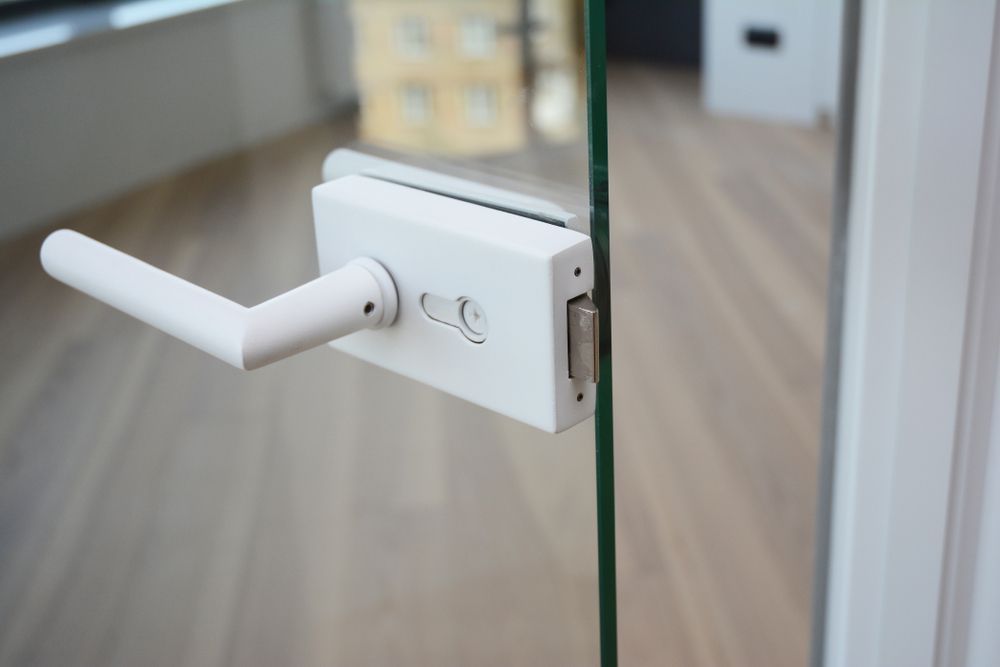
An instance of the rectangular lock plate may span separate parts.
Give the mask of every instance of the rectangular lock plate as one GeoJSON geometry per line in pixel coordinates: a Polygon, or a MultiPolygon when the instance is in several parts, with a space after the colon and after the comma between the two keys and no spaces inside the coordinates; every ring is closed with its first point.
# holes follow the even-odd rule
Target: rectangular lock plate
{"type": "MultiPolygon", "coordinates": [[[[459,166],[449,162],[435,163],[427,168],[415,166],[398,160],[413,160],[416,156],[400,154],[390,159],[346,148],[341,148],[331,152],[324,161],[323,170],[324,182],[350,175],[362,175],[388,181],[509,212],[529,218],[588,233],[589,229],[589,208],[570,201],[567,193],[562,192],[562,204],[515,190],[524,189],[526,185],[495,174],[484,174],[477,172],[473,180],[442,172],[443,169],[462,170],[459,166]]],[[[531,182],[530,189],[540,189],[550,197],[560,186],[550,183],[531,182]]]]}
{"type": "Polygon", "coordinates": [[[589,417],[594,411],[596,386],[585,378],[570,378],[568,347],[568,302],[593,287],[593,262],[590,238],[585,234],[492,208],[374,178],[354,174],[318,186],[312,191],[320,271],[325,274],[362,255],[379,261],[394,278],[399,299],[396,323],[384,329],[360,331],[330,343],[334,348],[544,430],[557,433],[589,417]]]}

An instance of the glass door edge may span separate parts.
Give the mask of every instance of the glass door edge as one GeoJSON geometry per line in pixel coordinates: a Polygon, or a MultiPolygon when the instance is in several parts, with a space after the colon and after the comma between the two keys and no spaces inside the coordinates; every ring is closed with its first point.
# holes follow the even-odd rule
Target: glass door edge
{"type": "Polygon", "coordinates": [[[600,663],[602,667],[617,667],[617,624],[615,538],[614,450],[612,375],[612,357],[609,201],[605,0],[584,0],[584,19],[588,113],[588,140],[589,152],[591,227],[595,264],[595,282],[593,297],[599,311],[599,358],[600,368],[595,423],[595,436],[600,663]]]}

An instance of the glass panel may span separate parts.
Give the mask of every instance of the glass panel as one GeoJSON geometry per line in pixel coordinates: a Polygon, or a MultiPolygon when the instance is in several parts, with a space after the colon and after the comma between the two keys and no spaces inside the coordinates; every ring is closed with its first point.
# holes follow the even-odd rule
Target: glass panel
{"type": "MultiPolygon", "coordinates": [[[[436,613],[405,615],[405,633],[412,637],[464,634],[471,639],[462,646],[460,663],[480,663],[501,655],[500,663],[538,660],[546,664],[595,663],[603,643],[603,665],[615,665],[610,380],[602,397],[604,456],[601,492],[604,580],[603,635],[598,635],[598,614],[593,447],[594,426],[590,422],[555,438],[538,434],[439,396],[428,398],[465,425],[460,432],[444,433],[444,441],[464,441],[441,452],[442,432],[437,428],[391,430],[367,445],[391,458],[401,445],[413,452],[429,449],[446,477],[474,479],[475,499],[461,495],[462,483],[441,498],[419,540],[401,543],[398,558],[427,559],[424,542],[438,544],[447,566],[407,575],[410,583],[401,589],[369,579],[361,596],[382,595],[386,605],[430,605],[436,613]],[[503,542],[505,548],[484,550],[484,542],[503,542]],[[578,528],[566,531],[565,519],[578,528]]],[[[549,200],[579,217],[578,229],[590,232],[587,79],[584,5],[576,0],[437,0],[433,2],[353,0],[348,7],[353,34],[353,69],[359,93],[358,138],[351,146],[364,152],[549,200]]],[[[607,251],[606,137],[601,136],[605,149],[597,158],[606,193],[597,203],[607,251]]],[[[606,269],[596,294],[610,314],[606,269]]],[[[610,326],[605,326],[604,371],[610,379],[610,326]]],[[[591,99],[604,124],[603,97],[591,99]]],[[[410,402],[427,393],[424,388],[410,387],[410,402]]],[[[591,62],[603,78],[603,52],[591,62]]],[[[430,652],[438,663],[444,655],[438,645],[430,652]]]]}
{"type": "Polygon", "coordinates": [[[353,32],[353,63],[359,94],[359,146],[374,146],[425,158],[432,157],[466,167],[528,182],[552,181],[577,188],[577,201],[585,201],[588,182],[586,155],[586,87],[583,59],[582,4],[576,0],[439,0],[416,3],[400,0],[352,0],[349,14],[353,32]]]}
{"type": "MultiPolygon", "coordinates": [[[[14,297],[0,312],[5,341],[0,356],[0,563],[0,664],[578,665],[615,664],[606,123],[601,5],[586,15],[583,0],[266,0],[261,2],[132,0],[112,3],[31,3],[0,17],[0,38],[57,28],[67,44],[22,48],[15,39],[10,63],[0,59],[0,117],[13,119],[0,143],[17,167],[0,187],[13,226],[0,245],[0,289],[14,297]],[[315,350],[244,375],[49,280],[38,267],[38,244],[56,226],[76,229],[241,303],[256,303],[316,276],[310,197],[328,152],[343,146],[549,201],[599,241],[596,298],[602,309],[598,472],[595,467],[593,418],[557,436],[542,432],[328,349],[315,350]],[[602,606],[598,604],[598,524],[600,515],[602,606]],[[594,86],[588,131],[588,78],[594,86]]],[[[553,223],[544,211],[528,224],[553,223]]]]}
{"type": "MultiPolygon", "coordinates": [[[[831,200],[837,124],[838,3],[791,3],[763,18],[750,3],[710,3],[634,0],[583,3],[576,0],[122,0],[114,2],[5,2],[0,13],[0,333],[0,664],[595,664],[614,665],[614,586],[608,197],[614,187],[615,296],[622,664],[802,666],[809,649],[814,518],[831,200]],[[257,303],[317,275],[309,194],[331,149],[348,146],[551,202],[595,240],[602,349],[599,417],[554,437],[324,348],[245,376],[52,282],[38,267],[38,244],[56,226],[72,227],[242,303],[257,303]],[[605,114],[604,24],[611,52],[609,113],[605,114]]],[[[530,224],[558,223],[548,208],[530,224]]]]}
{"type": "Polygon", "coordinates": [[[622,664],[796,666],[809,664],[815,544],[819,544],[821,569],[824,525],[816,522],[826,315],[836,147],[850,144],[850,137],[838,137],[854,111],[838,85],[842,37],[858,28],[841,22],[841,9],[857,2],[775,3],[765,12],[761,3],[607,0],[609,115],[611,144],[616,336],[615,344],[619,536],[620,647],[622,664]]]}

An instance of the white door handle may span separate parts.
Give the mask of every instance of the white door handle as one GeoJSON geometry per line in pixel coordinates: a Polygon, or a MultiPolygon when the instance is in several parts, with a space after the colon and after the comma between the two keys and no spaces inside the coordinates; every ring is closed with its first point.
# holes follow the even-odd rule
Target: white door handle
{"type": "Polygon", "coordinates": [[[251,308],[245,307],[76,232],[63,229],[50,234],[41,247],[41,262],[52,277],[241,369],[251,370],[360,330],[386,327],[394,322],[397,309],[397,291],[390,274],[376,261],[366,257],[355,258],[341,268],[251,308]]]}

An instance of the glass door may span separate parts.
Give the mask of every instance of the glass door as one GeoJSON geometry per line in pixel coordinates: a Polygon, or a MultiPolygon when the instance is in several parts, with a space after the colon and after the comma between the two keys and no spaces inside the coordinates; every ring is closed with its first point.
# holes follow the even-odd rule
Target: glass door
{"type": "MultiPolygon", "coordinates": [[[[360,372],[366,387],[355,396],[391,394],[404,413],[353,434],[369,479],[346,504],[363,501],[367,511],[335,533],[355,546],[337,567],[349,583],[339,603],[351,619],[345,627],[343,662],[457,664],[616,664],[616,640],[610,276],[609,269],[607,132],[603,3],[578,0],[436,0],[432,1],[354,0],[346,4],[358,101],[356,133],[346,145],[354,150],[401,164],[549,201],[577,217],[569,226],[593,237],[596,279],[593,297],[600,313],[600,365],[596,417],[558,436],[541,433],[434,391],[368,368],[360,372]]],[[[453,196],[470,196],[460,184],[444,188],[453,196]]]]}
{"type": "MultiPolygon", "coordinates": [[[[56,181],[60,159],[77,165],[65,186],[81,196],[2,248],[9,261],[0,278],[20,304],[2,316],[12,335],[2,354],[4,380],[0,421],[0,664],[333,665],[616,665],[614,498],[607,134],[603,2],[599,0],[303,0],[294,2],[72,3],[44,10],[25,2],[10,18],[47,35],[65,20],[78,26],[21,63],[26,77],[46,66],[92,68],[74,75],[77,115],[54,116],[48,132],[68,147],[77,135],[93,138],[89,147],[39,160],[56,181]],[[324,346],[245,374],[57,284],[38,267],[38,247],[53,228],[68,227],[241,304],[258,303],[317,277],[310,191],[323,181],[324,161],[339,148],[448,178],[444,187],[401,183],[522,216],[526,225],[565,225],[592,238],[598,319],[595,416],[553,435],[324,346]],[[112,125],[122,145],[101,138],[112,125]],[[482,187],[504,196],[484,203],[482,187]]],[[[496,273],[499,285],[517,277],[496,273]]]]}
{"type": "Polygon", "coordinates": [[[745,3],[678,0],[0,0],[0,578],[0,665],[616,665],[628,665],[799,666],[809,660],[811,616],[822,628],[837,391],[838,305],[826,299],[842,292],[859,2],[745,3]],[[479,282],[512,317],[500,318],[465,289],[408,293],[397,258],[429,275],[479,282]],[[399,354],[414,313],[466,348],[450,357],[430,345],[399,354]],[[502,327],[518,347],[486,373],[462,356],[502,327]],[[404,218],[449,237],[430,244],[389,223],[404,218]],[[68,288],[53,276],[209,352],[204,353],[68,288]],[[383,355],[348,343],[382,322],[383,355]],[[611,304],[609,198],[615,202],[615,303],[611,304]],[[584,259],[555,272],[568,233],[584,259]],[[613,448],[612,376],[618,381],[618,449],[613,448]],[[565,389],[538,398],[539,378],[556,381],[565,389]],[[591,283],[552,296],[576,274],[591,283]],[[485,219],[503,222],[504,233],[485,234],[485,219]],[[612,304],[619,324],[612,370],[612,304]],[[831,358],[822,417],[824,359],[831,358]],[[529,270],[545,289],[527,289],[529,270]]]}
{"type": "MultiPolygon", "coordinates": [[[[373,604],[368,622],[359,621],[350,656],[382,655],[381,659],[446,664],[616,664],[613,466],[607,140],[603,3],[574,0],[458,1],[411,2],[353,0],[347,7],[353,41],[353,68],[359,95],[356,139],[348,145],[359,152],[553,202],[577,217],[570,226],[593,237],[596,279],[593,297],[600,313],[600,364],[596,418],[557,436],[543,434],[418,386],[393,386],[403,403],[421,403],[412,416],[364,437],[366,453],[381,460],[411,460],[381,484],[419,485],[434,499],[414,509],[384,499],[379,513],[411,517],[413,533],[392,556],[391,577],[378,564],[384,532],[371,534],[356,519],[353,525],[368,540],[358,550],[356,595],[398,609],[391,627],[429,650],[423,659],[400,637],[378,639],[361,628],[381,628],[385,607],[373,604]],[[408,563],[424,563],[415,572],[408,563]]],[[[374,383],[382,383],[381,373],[366,372],[374,383]]],[[[378,394],[389,387],[373,386],[371,392],[378,394]]],[[[460,184],[451,194],[465,197],[460,184]]]]}

